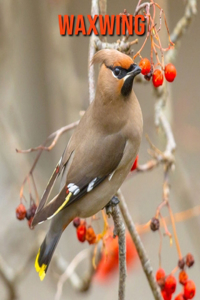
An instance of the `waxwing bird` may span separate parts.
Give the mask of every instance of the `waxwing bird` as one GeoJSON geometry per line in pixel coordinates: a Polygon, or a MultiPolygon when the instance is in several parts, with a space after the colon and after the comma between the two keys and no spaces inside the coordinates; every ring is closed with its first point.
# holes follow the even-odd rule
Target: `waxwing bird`
{"type": "Polygon", "coordinates": [[[130,57],[116,50],[111,50],[105,49],[96,53],[93,58],[92,63],[101,63],[96,90],[95,98],[88,108],[74,132],[48,183],[41,200],[32,223],[32,226],[52,218],[49,230],[38,252],[35,263],[36,270],[39,272],[40,279],[43,280],[45,276],[54,251],[63,231],[75,217],[87,218],[93,215],[104,208],[120,187],[129,172],[138,152],[141,141],[143,123],[141,109],[132,87],[134,77],[142,71],[133,61],[130,57]],[[61,173],[61,185],[59,193],[50,201],[47,201],[55,181],[61,173]]]}

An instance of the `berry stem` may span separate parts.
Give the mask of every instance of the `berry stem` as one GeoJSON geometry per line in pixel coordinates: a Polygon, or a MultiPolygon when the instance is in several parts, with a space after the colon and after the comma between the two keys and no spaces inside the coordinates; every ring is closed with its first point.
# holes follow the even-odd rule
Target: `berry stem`
{"type": "Polygon", "coordinates": [[[174,275],[179,269],[179,267],[177,266],[172,270],[171,274],[174,275]]]}
{"type": "Polygon", "coordinates": [[[166,165],[165,172],[165,177],[163,187],[163,198],[164,198],[166,202],[166,206],[168,207],[169,212],[172,225],[174,237],[177,250],[179,258],[180,259],[182,259],[182,256],[180,247],[177,234],[175,223],[174,216],[171,207],[169,203],[169,175],[170,165],[166,165]]]}
{"type": "MultiPolygon", "coordinates": [[[[149,37],[150,33],[150,29],[148,29],[148,31],[145,39],[143,43],[143,44],[138,52],[133,56],[133,60],[136,60],[134,59],[138,56],[140,56],[140,54],[142,51],[149,37]]],[[[150,21],[150,16],[149,14],[147,21],[148,19],[148,23],[147,27],[149,28],[150,21]]]]}
{"type": "Polygon", "coordinates": [[[172,210],[168,201],[167,205],[170,215],[172,225],[174,236],[176,246],[179,258],[180,259],[182,259],[182,255],[179,243],[176,229],[174,217],[172,210]]]}
{"type": "Polygon", "coordinates": [[[159,254],[158,252],[159,260],[159,268],[161,268],[162,263],[161,258],[162,244],[163,238],[160,228],[159,229],[160,240],[159,249],[159,254]]]}
{"type": "Polygon", "coordinates": [[[36,185],[33,174],[32,172],[31,176],[34,189],[36,197],[36,203],[38,207],[39,204],[39,197],[36,185]]]}
{"type": "Polygon", "coordinates": [[[172,235],[169,231],[167,226],[165,220],[161,214],[160,212],[160,217],[162,221],[164,227],[165,233],[168,237],[169,235],[170,240],[170,244],[172,244],[172,235]]]}

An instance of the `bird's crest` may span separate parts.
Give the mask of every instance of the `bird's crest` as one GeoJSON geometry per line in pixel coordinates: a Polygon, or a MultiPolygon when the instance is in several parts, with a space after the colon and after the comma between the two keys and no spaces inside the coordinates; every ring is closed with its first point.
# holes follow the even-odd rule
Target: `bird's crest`
{"type": "Polygon", "coordinates": [[[107,66],[111,66],[115,67],[116,66],[120,66],[125,69],[128,69],[133,62],[133,60],[128,56],[116,50],[112,49],[103,49],[99,51],[93,56],[93,57],[91,61],[91,65],[94,64],[99,63],[103,64],[103,63],[107,66]]]}

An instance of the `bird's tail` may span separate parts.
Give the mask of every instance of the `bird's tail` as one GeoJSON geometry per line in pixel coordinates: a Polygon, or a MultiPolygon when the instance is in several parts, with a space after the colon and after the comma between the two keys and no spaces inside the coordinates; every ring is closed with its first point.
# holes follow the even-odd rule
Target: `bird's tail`
{"type": "Polygon", "coordinates": [[[41,281],[43,280],[45,276],[49,265],[53,254],[59,240],[61,236],[62,232],[61,230],[52,236],[48,236],[48,233],[44,240],[40,248],[36,257],[35,264],[36,271],[40,274],[39,275],[41,281]]]}

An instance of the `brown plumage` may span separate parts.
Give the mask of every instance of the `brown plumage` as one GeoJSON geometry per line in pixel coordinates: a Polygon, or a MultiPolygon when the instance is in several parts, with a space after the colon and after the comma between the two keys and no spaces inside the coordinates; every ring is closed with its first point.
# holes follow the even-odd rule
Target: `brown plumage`
{"type": "Polygon", "coordinates": [[[91,216],[96,213],[104,207],[114,195],[123,182],[129,172],[138,152],[139,147],[141,140],[143,123],[140,106],[132,88],[133,80],[136,75],[140,73],[140,68],[135,65],[130,57],[115,50],[101,50],[95,54],[92,63],[101,63],[97,85],[95,99],[90,105],[73,134],[49,182],[41,201],[32,224],[33,226],[45,220],[54,216],[49,230],[40,250],[36,260],[36,268],[39,273],[41,279],[43,279],[47,270],[51,258],[56,245],[65,227],[77,216],[85,218],[91,216]],[[47,204],[48,197],[52,187],[57,177],[62,172],[60,193],[54,199],[47,204]]]}

